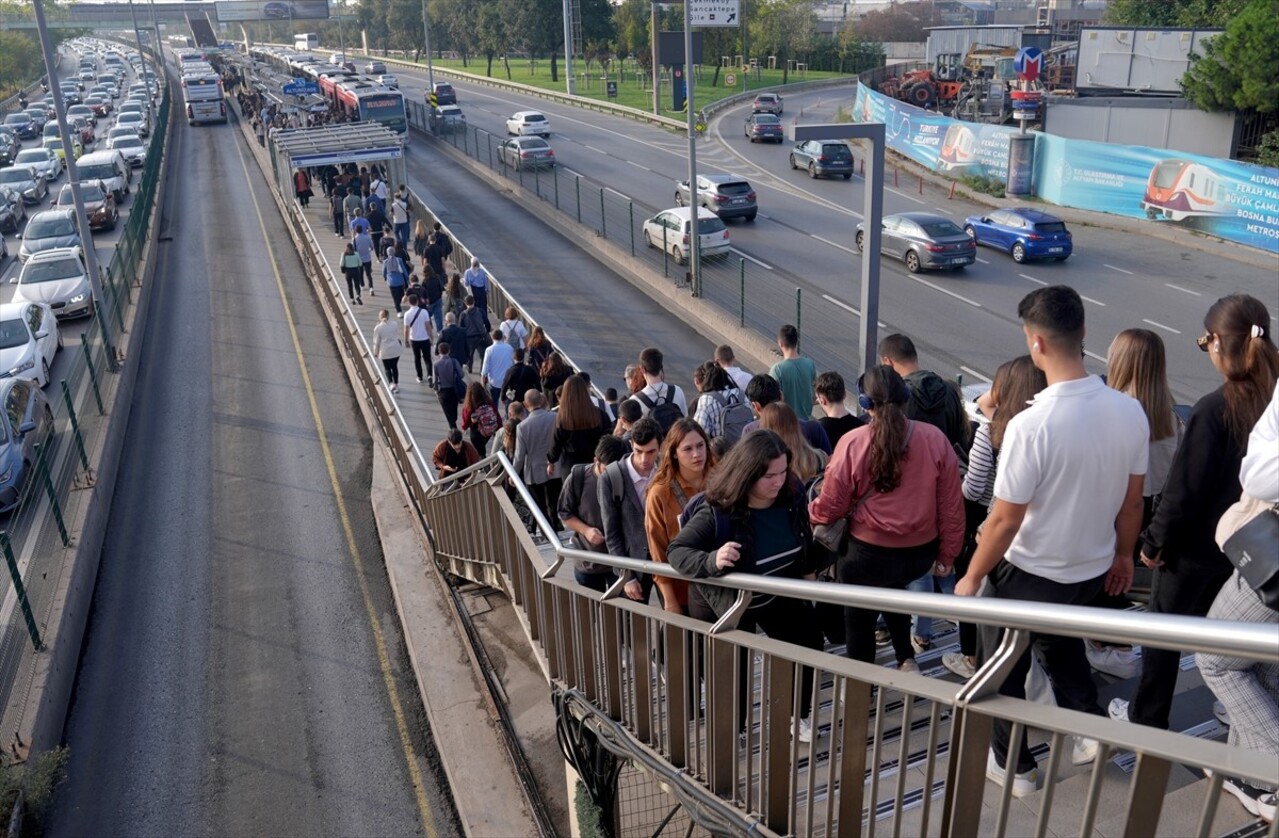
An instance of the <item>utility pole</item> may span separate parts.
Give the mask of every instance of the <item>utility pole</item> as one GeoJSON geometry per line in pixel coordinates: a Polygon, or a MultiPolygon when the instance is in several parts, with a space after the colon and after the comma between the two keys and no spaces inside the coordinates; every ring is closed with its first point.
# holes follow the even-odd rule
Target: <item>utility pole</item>
{"type": "MultiPolygon", "coordinates": [[[[139,65],[143,70],[143,74],[145,78],[145,53],[143,49],[138,26],[136,13],[133,0],[129,0],[128,4],[135,35],[140,60],[139,65]]],[[[147,101],[147,116],[149,124],[154,125],[154,121],[152,113],[153,103],[153,97],[148,94],[147,101]]],[[[151,89],[148,85],[148,93],[151,89]]]]}
{"type": "Polygon", "coordinates": [[[695,297],[701,297],[700,230],[700,199],[697,187],[696,168],[696,152],[697,134],[695,129],[697,117],[694,96],[693,49],[691,2],[684,1],[684,56],[685,104],[687,119],[689,206],[691,211],[689,260],[691,293],[695,297]]]}
{"type": "Polygon", "coordinates": [[[422,0],[422,17],[424,32],[424,42],[427,61],[428,81],[428,99],[434,88],[432,54],[431,50],[427,0],[422,0]]]}
{"type": "Polygon", "coordinates": [[[660,72],[658,40],[659,36],[659,22],[660,0],[653,0],[651,7],[651,52],[652,56],[651,63],[653,98],[653,111],[654,115],[660,115],[660,72]]]}
{"type": "Polygon", "coordinates": [[[565,49],[565,61],[566,93],[574,96],[576,92],[572,66],[572,53],[573,49],[572,32],[571,0],[563,0],[564,37],[565,49]]]}
{"type": "MultiPolygon", "coordinates": [[[[80,187],[73,146],[67,122],[65,105],[60,86],[57,82],[55,56],[49,37],[43,6],[43,0],[34,0],[34,10],[50,91],[53,96],[60,136],[63,147],[79,232],[95,304],[105,304],[102,288],[100,268],[87,217],[80,187]]],[[[99,318],[105,336],[110,334],[110,324],[108,318],[99,318]]],[[[108,365],[114,371],[116,367],[116,358],[108,358],[108,365]]]]}

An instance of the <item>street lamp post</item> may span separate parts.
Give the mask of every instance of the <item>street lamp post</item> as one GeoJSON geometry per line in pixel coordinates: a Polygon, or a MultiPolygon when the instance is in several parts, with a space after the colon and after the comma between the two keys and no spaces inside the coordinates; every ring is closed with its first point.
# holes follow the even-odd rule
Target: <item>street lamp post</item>
{"type": "Polygon", "coordinates": [[[700,203],[696,177],[696,121],[697,117],[694,98],[691,2],[684,2],[684,58],[685,104],[687,119],[688,157],[688,174],[690,221],[689,276],[692,295],[696,297],[701,296],[700,231],[700,203]]]}
{"type": "MultiPolygon", "coordinates": [[[[133,0],[129,0],[128,4],[138,49],[139,57],[139,66],[143,68],[143,75],[145,79],[145,54],[142,44],[133,0]]],[[[147,99],[147,115],[148,123],[153,125],[152,111],[153,105],[152,96],[148,95],[147,99]]],[[[150,93],[150,87],[148,84],[148,94],[150,93]]]]}
{"type": "Polygon", "coordinates": [[[422,18],[424,33],[424,42],[427,61],[428,81],[428,105],[429,103],[429,96],[434,90],[432,51],[431,50],[427,0],[422,0],[422,18]]]}

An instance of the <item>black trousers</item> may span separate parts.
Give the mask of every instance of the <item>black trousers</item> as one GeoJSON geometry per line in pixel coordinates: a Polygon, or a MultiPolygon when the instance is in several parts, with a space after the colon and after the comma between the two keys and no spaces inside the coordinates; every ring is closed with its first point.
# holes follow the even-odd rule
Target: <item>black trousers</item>
{"type": "Polygon", "coordinates": [[[451,387],[437,391],[437,397],[450,429],[457,428],[458,407],[459,403],[456,389],[451,387]]]}
{"type": "Polygon", "coordinates": [[[400,358],[398,356],[393,358],[386,358],[381,360],[388,379],[389,383],[393,385],[398,385],[398,367],[400,358]]]}
{"type": "Polygon", "coordinates": [[[419,381],[423,379],[424,375],[423,370],[423,363],[425,360],[426,368],[426,377],[431,377],[431,341],[410,340],[413,355],[416,375],[419,381]]]}
{"type": "MultiPolygon", "coordinates": [[[[1188,562],[1184,558],[1175,564],[1156,570],[1153,577],[1152,592],[1147,612],[1205,617],[1224,584],[1233,573],[1233,566],[1223,557],[1217,555],[1215,562],[1188,562]]],[[[1167,729],[1179,671],[1180,651],[1143,647],[1141,675],[1129,706],[1129,721],[1149,726],[1167,729]]]]}
{"type": "Polygon", "coordinates": [[[351,269],[349,268],[344,270],[345,277],[347,285],[349,298],[353,300],[360,296],[361,285],[360,282],[360,273],[359,269],[351,269]]]}
{"type": "MultiPolygon", "coordinates": [[[[541,483],[531,484],[527,487],[533,499],[552,526],[557,526],[558,517],[557,512],[559,498],[563,481],[559,478],[553,478],[541,483]]],[[[534,464],[535,468],[541,464],[534,464]]]]}
{"type": "MultiPolygon", "coordinates": [[[[938,540],[917,547],[901,548],[878,547],[851,538],[848,552],[839,560],[837,572],[841,583],[888,589],[905,590],[907,585],[925,574],[937,560],[938,540]]],[[[846,657],[873,664],[876,654],[875,627],[879,613],[873,610],[849,607],[844,609],[846,657]]],[[[891,635],[897,661],[901,663],[914,657],[911,641],[910,614],[882,613],[891,635]]]]}
{"type": "MultiPolygon", "coordinates": [[[[751,606],[738,622],[738,629],[750,633],[760,630],[770,638],[815,650],[823,649],[824,643],[818,619],[810,602],[780,597],[772,597],[762,604],[751,606]]],[[[751,665],[751,652],[743,646],[739,650],[737,720],[738,730],[744,729],[751,692],[748,679],[751,665]]],[[[801,667],[801,699],[799,717],[806,718],[811,714],[814,673],[810,667],[801,667]]],[[[698,593],[695,584],[690,592],[689,613],[690,617],[714,623],[718,618],[698,593]]],[[[714,712],[708,706],[707,713],[714,712]]]]}
{"type": "MultiPolygon", "coordinates": [[[[1052,684],[1057,704],[1063,708],[1099,715],[1105,715],[1098,704],[1097,691],[1082,639],[1032,633],[1031,642],[1039,652],[1052,684]]],[[[1106,574],[1073,584],[1060,583],[1028,572],[1002,560],[988,578],[981,596],[994,598],[1085,606],[1101,588],[1106,574]]],[[[1012,722],[995,718],[992,746],[999,765],[1006,766],[1009,751],[1016,750],[1016,773],[1033,770],[1036,764],[1023,734],[1018,742],[1011,742],[1012,722]]],[[[999,690],[1001,695],[1024,699],[1026,678],[1029,671],[1031,653],[1028,649],[1017,662],[999,690]]],[[[1000,641],[1001,631],[998,627],[982,626],[978,651],[979,665],[984,664],[994,653],[1000,641]]]]}

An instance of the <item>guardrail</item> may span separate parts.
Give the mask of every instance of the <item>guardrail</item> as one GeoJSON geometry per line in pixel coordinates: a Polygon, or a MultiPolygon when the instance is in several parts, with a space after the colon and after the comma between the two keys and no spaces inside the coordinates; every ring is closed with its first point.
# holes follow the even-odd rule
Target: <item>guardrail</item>
{"type": "MultiPolygon", "coordinates": [[[[171,100],[166,79],[149,151],[122,234],[102,277],[103,299],[94,301],[95,313],[81,328],[79,345],[62,351],[76,353],[63,378],[49,383],[46,389],[50,421],[33,458],[17,504],[0,530],[0,551],[4,554],[10,585],[4,586],[0,622],[5,628],[0,640],[0,697],[7,707],[2,722],[7,730],[17,730],[12,714],[23,711],[23,703],[9,700],[18,686],[18,674],[32,669],[23,665],[29,655],[43,647],[41,629],[48,624],[55,605],[54,596],[64,564],[72,556],[70,535],[65,523],[89,494],[78,491],[92,487],[96,480],[88,455],[110,423],[103,398],[104,378],[118,370],[117,346],[119,334],[126,329],[126,314],[139,281],[138,264],[149,235],[158,171],[163,162],[171,100]]],[[[65,323],[61,329],[69,333],[77,326],[65,323]]]]}

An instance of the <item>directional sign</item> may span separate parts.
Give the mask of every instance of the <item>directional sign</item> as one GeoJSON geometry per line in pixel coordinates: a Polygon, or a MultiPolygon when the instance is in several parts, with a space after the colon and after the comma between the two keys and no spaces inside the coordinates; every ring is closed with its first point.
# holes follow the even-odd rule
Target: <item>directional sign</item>
{"type": "Polygon", "coordinates": [[[689,0],[690,4],[689,14],[692,26],[709,27],[733,27],[741,25],[740,12],[740,0],[689,0]]]}
{"type": "Polygon", "coordinates": [[[1042,68],[1043,58],[1043,53],[1038,47],[1024,47],[1019,50],[1014,59],[1014,70],[1018,78],[1024,81],[1035,81],[1039,76],[1042,68]]]}
{"type": "Polygon", "coordinates": [[[319,87],[318,83],[307,80],[296,79],[282,85],[282,92],[288,95],[297,95],[314,94],[319,92],[319,87]]]}

